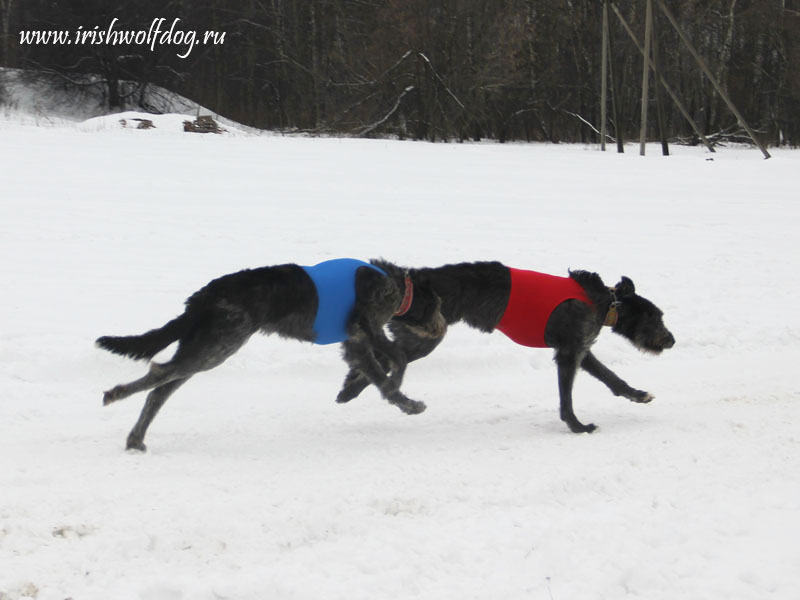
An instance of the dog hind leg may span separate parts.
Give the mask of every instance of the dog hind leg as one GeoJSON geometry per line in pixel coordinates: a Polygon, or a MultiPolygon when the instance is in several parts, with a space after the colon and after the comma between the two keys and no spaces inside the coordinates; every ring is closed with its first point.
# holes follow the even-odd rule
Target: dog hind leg
{"type": "Polygon", "coordinates": [[[171,394],[196,373],[210,370],[221,364],[243,346],[257,329],[252,319],[247,312],[229,304],[219,304],[205,314],[203,320],[197,327],[182,338],[172,359],[165,364],[152,364],[149,374],[134,382],[116,387],[106,393],[104,400],[106,404],[143,390],[155,388],[148,396],[138,421],[128,436],[127,448],[145,450],[144,437],[151,422],[171,394]]]}
{"type": "Polygon", "coordinates": [[[142,378],[126,384],[120,384],[105,392],[103,398],[103,405],[107,405],[111,403],[125,398],[136,393],[157,387],[165,384],[179,377],[174,366],[170,363],[151,363],[148,373],[142,378]]]}
{"type": "Polygon", "coordinates": [[[653,395],[645,391],[637,390],[633,388],[602,363],[589,351],[581,363],[581,367],[588,373],[606,385],[612,392],[616,396],[621,396],[638,403],[648,403],[654,399],[653,395]]]}
{"type": "Polygon", "coordinates": [[[149,426],[156,415],[169,397],[181,386],[188,381],[189,377],[176,379],[153,389],[148,395],[144,406],[137,422],[129,434],[126,443],[126,449],[133,450],[146,451],[146,447],[143,441],[149,426]]]}

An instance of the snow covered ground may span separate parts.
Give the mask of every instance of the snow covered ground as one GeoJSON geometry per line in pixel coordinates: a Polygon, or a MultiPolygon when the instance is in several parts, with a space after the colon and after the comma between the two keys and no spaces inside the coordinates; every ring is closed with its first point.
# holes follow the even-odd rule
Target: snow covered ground
{"type": "Polygon", "coordinates": [[[185,134],[179,131],[121,129],[113,117],[83,125],[35,126],[0,120],[0,596],[4,600],[173,600],[616,599],[626,596],[648,600],[797,598],[800,578],[800,396],[794,376],[800,357],[798,233],[800,229],[799,152],[778,151],[766,162],[757,150],[674,148],[675,156],[600,153],[593,147],[507,144],[437,145],[408,142],[185,134]],[[564,274],[569,267],[596,270],[611,284],[624,274],[661,307],[678,344],[660,357],[643,356],[607,331],[596,345],[596,354],[633,385],[657,395],[649,406],[621,401],[584,373],[576,384],[576,415],[601,427],[592,435],[572,435],[558,418],[555,372],[549,351],[522,348],[498,333],[488,336],[458,325],[432,357],[409,367],[404,390],[429,406],[423,415],[407,417],[369,390],[347,406],[333,402],[346,369],[336,349],[259,336],[218,370],[196,377],[172,398],[149,431],[147,454],[124,452],[124,440],[142,405],[142,395],[103,409],[102,390],[142,375],[146,366],[95,349],[98,335],[140,333],[180,313],[183,299],[214,276],[248,267],[287,262],[310,264],[340,256],[388,258],[410,266],[495,258],[513,266],[564,274]]]}

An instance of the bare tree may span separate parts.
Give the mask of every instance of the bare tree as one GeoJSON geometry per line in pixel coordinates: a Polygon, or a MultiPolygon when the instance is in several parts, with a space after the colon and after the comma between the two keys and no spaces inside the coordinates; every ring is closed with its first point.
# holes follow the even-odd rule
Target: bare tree
{"type": "Polygon", "coordinates": [[[3,42],[2,46],[3,50],[2,58],[0,61],[0,65],[11,66],[11,56],[10,52],[11,46],[11,38],[10,31],[11,13],[14,6],[14,0],[0,0],[0,23],[2,23],[2,32],[3,42]]]}

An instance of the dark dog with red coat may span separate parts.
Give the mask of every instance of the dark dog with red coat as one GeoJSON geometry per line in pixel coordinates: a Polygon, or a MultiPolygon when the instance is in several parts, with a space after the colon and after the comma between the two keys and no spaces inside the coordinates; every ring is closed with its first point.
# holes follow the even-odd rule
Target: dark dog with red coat
{"type": "MultiPolygon", "coordinates": [[[[650,301],[636,294],[633,282],[625,276],[615,287],[607,287],[597,274],[585,271],[571,271],[567,278],[510,268],[498,262],[474,262],[411,270],[415,281],[431,290],[440,304],[441,314],[449,325],[459,321],[487,333],[498,329],[519,344],[532,347],[549,347],[555,349],[560,400],[560,416],[573,432],[593,432],[597,426],[581,423],[574,414],[572,392],[576,371],[581,368],[601,381],[616,395],[640,403],[650,402],[655,396],[647,392],[634,389],[599,361],[590,350],[604,326],[628,339],[639,350],[657,354],[675,345],[675,339],[663,322],[663,313],[650,301]]],[[[389,325],[396,343],[410,361],[428,356],[442,340],[443,336],[429,336],[394,319],[389,325]]],[[[337,398],[337,402],[346,402],[356,397],[370,383],[361,374],[351,369],[337,398]]],[[[390,272],[400,267],[378,262],[380,266],[390,272]]]]}

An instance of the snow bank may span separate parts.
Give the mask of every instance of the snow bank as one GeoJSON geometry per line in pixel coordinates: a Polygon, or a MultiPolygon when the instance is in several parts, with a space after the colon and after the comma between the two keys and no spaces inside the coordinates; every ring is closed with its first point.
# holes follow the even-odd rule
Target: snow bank
{"type": "MultiPolygon", "coordinates": [[[[91,133],[122,129],[150,134],[185,134],[184,121],[194,122],[197,117],[189,114],[167,114],[157,115],[134,111],[125,111],[125,112],[91,118],[76,125],[77,130],[91,133]],[[140,124],[147,125],[140,128],[140,124]]],[[[220,127],[220,134],[247,135],[246,131],[241,128],[228,125],[220,127]]]]}
{"type": "Polygon", "coordinates": [[[239,134],[243,133],[260,134],[264,132],[231,121],[179,94],[154,85],[149,85],[141,95],[135,83],[120,81],[121,93],[128,98],[129,105],[133,104],[131,96],[141,100],[142,105],[151,108],[150,112],[132,111],[110,112],[105,95],[105,86],[101,77],[96,75],[81,75],[82,86],[72,85],[57,75],[31,70],[0,68],[0,121],[9,126],[22,124],[43,127],[74,125],[79,131],[96,132],[124,128],[136,130],[136,119],[146,119],[152,121],[160,131],[183,132],[183,120],[193,120],[199,115],[212,115],[228,133],[239,134]]]}

